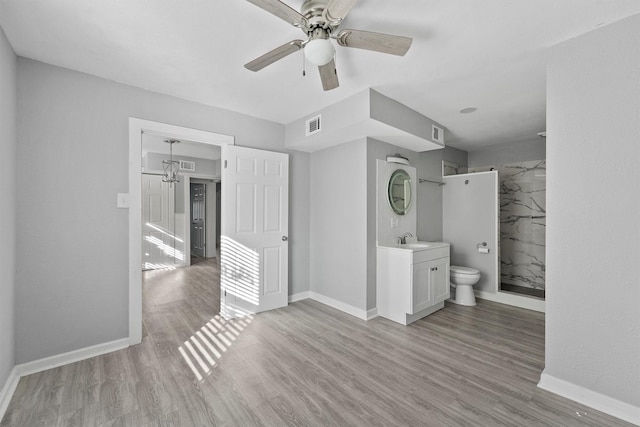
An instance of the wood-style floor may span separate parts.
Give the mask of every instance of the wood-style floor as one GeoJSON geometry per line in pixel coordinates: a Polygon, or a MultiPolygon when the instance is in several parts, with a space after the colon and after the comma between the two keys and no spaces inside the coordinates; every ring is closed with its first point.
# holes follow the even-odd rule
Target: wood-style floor
{"type": "Polygon", "coordinates": [[[264,426],[394,426],[398,425],[419,426],[620,426],[629,425],[599,412],[536,388],[544,361],[544,314],[482,301],[475,307],[447,305],[444,309],[407,327],[379,318],[366,322],[311,300],[294,303],[285,308],[230,322],[219,318],[218,265],[210,259],[187,269],[145,272],[144,286],[144,342],[134,347],[22,378],[1,425],[40,426],[264,426]]]}

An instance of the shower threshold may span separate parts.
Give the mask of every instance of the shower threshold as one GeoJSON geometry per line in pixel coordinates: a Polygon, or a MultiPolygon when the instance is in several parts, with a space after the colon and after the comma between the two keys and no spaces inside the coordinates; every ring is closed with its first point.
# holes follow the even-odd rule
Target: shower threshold
{"type": "Polygon", "coordinates": [[[502,283],[501,282],[500,291],[505,292],[513,293],[515,294],[529,296],[545,300],[545,289],[539,289],[531,288],[517,285],[502,283]]]}

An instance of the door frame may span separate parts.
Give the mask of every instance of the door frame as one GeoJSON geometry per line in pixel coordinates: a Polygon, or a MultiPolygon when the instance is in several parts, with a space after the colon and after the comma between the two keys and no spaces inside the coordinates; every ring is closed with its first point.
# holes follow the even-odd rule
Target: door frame
{"type": "Polygon", "coordinates": [[[142,272],[141,268],[142,258],[142,228],[141,224],[142,212],[142,187],[141,183],[142,163],[142,134],[147,133],[170,138],[181,139],[220,146],[236,144],[233,136],[168,124],[130,117],[129,124],[129,239],[129,345],[134,345],[142,342],[142,272]]]}
{"type": "MultiPolygon", "coordinates": [[[[184,266],[190,266],[191,251],[190,246],[191,243],[190,238],[190,222],[185,220],[183,229],[184,239],[184,251],[185,261],[184,266]]],[[[220,177],[200,174],[188,174],[186,173],[181,175],[184,177],[184,183],[185,197],[189,190],[190,191],[189,187],[192,179],[210,180],[220,182],[220,177]]],[[[191,210],[190,199],[187,197],[184,198],[184,205],[185,219],[190,216],[191,210]]]]}

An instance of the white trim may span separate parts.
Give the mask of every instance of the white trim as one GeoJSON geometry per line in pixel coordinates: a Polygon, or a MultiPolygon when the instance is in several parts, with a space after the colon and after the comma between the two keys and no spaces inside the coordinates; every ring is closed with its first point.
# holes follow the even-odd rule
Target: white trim
{"type": "Polygon", "coordinates": [[[288,299],[289,303],[295,302],[310,298],[310,293],[309,291],[306,291],[298,293],[290,295],[289,295],[288,299]]]}
{"type": "Polygon", "coordinates": [[[24,376],[29,375],[65,365],[73,363],[112,352],[124,349],[129,347],[129,338],[125,338],[117,340],[99,344],[92,346],[40,359],[22,364],[16,365],[15,369],[20,376],[24,376]]]}
{"type": "Polygon", "coordinates": [[[530,297],[515,295],[510,293],[500,292],[494,293],[476,290],[474,292],[477,298],[483,299],[504,304],[518,307],[544,313],[545,311],[545,301],[540,299],[530,297]]]}
{"type": "Polygon", "coordinates": [[[363,320],[367,320],[367,311],[362,309],[357,308],[348,304],[314,292],[309,290],[309,297],[314,300],[336,309],[344,312],[351,315],[363,320]]]}
{"type": "Polygon", "coordinates": [[[543,372],[537,387],[555,394],[572,400],[600,411],[630,423],[640,426],[640,408],[580,386],[557,378],[543,372]]]}
{"type": "Polygon", "coordinates": [[[0,391],[0,420],[2,420],[19,382],[20,377],[15,366],[10,372],[8,377],[3,387],[0,391]]]}
{"type": "Polygon", "coordinates": [[[352,306],[337,300],[325,296],[311,291],[306,291],[290,295],[289,296],[289,303],[300,301],[306,299],[311,299],[336,309],[364,320],[370,320],[378,316],[377,307],[366,311],[352,306]]]}
{"type": "Polygon", "coordinates": [[[234,137],[230,136],[168,124],[135,118],[129,118],[129,257],[129,345],[134,345],[142,342],[142,306],[141,237],[142,233],[141,224],[142,207],[141,202],[141,183],[140,176],[142,172],[141,151],[141,140],[142,132],[177,139],[184,139],[192,141],[221,146],[235,144],[234,137]]]}

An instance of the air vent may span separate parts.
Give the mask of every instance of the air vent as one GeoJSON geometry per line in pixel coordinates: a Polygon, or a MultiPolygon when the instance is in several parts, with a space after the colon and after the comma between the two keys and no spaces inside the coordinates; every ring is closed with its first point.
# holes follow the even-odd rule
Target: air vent
{"type": "Polygon", "coordinates": [[[311,118],[306,121],[305,131],[305,135],[308,136],[320,132],[321,128],[321,117],[319,114],[318,116],[311,118]]]}
{"type": "Polygon", "coordinates": [[[180,170],[191,171],[195,171],[196,169],[195,162],[193,161],[180,160],[180,170]]]}
{"type": "Polygon", "coordinates": [[[431,139],[435,142],[444,143],[444,130],[436,125],[432,125],[432,137],[431,139]]]}

